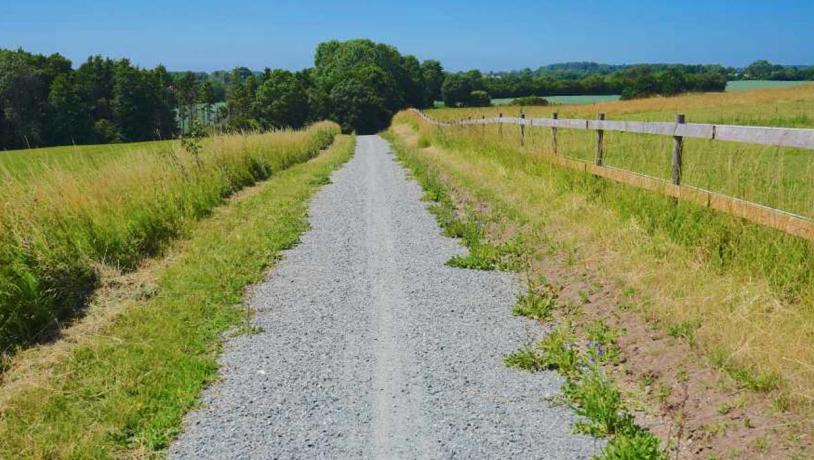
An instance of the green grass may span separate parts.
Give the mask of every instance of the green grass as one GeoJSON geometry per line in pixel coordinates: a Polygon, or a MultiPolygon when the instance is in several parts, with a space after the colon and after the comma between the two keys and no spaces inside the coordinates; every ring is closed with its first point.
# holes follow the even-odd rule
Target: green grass
{"type": "Polygon", "coordinates": [[[169,140],[167,141],[154,141],[130,143],[51,147],[23,150],[0,151],[0,179],[11,177],[20,179],[29,178],[37,174],[45,173],[55,170],[79,171],[98,168],[112,161],[123,161],[129,153],[147,153],[157,156],[171,148],[177,141],[169,140]]]}
{"type": "MultiPolygon", "coordinates": [[[[550,104],[578,105],[593,104],[603,102],[608,102],[620,100],[621,95],[559,95],[557,96],[540,96],[547,100],[550,104]]],[[[492,104],[497,106],[510,104],[515,98],[496,98],[492,100],[492,104]]]]}
{"type": "Polygon", "coordinates": [[[776,88],[787,88],[802,85],[800,84],[812,83],[805,81],[782,81],[760,80],[741,80],[739,81],[731,81],[727,82],[726,91],[729,92],[776,88]]]}
{"type": "Polygon", "coordinates": [[[330,174],[351,156],[354,144],[351,138],[341,136],[328,151],[310,161],[275,171],[270,179],[221,208],[212,216],[194,225],[188,240],[178,245],[168,266],[158,275],[155,296],[130,307],[96,336],[88,338],[74,348],[66,359],[56,364],[47,386],[27,386],[10,398],[0,417],[0,458],[95,458],[148,457],[165,448],[180,430],[183,414],[194,406],[203,387],[216,377],[218,355],[224,331],[247,329],[241,304],[246,286],[261,280],[265,272],[277,259],[279,251],[291,247],[307,227],[306,215],[309,199],[330,174]]]}
{"type": "MultiPolygon", "coordinates": [[[[46,338],[56,325],[79,314],[99,281],[100,267],[106,266],[125,271],[133,270],[146,257],[157,255],[169,241],[184,236],[193,222],[206,216],[228,196],[297,163],[306,161],[330,144],[339,130],[336,124],[322,123],[302,131],[243,136],[237,135],[219,137],[207,141],[199,161],[176,144],[149,144],[144,148],[120,147],[116,161],[105,160],[99,165],[97,158],[104,149],[91,149],[89,167],[82,157],[64,168],[54,166],[29,177],[8,179],[0,191],[0,354],[14,353],[14,349],[46,338]]],[[[61,165],[64,150],[49,150],[43,154],[43,162],[53,161],[61,165]]]]}

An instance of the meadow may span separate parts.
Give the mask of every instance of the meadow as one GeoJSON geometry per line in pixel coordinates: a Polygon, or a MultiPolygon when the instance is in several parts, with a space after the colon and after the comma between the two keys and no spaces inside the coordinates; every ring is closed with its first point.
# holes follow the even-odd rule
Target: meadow
{"type": "Polygon", "coordinates": [[[0,178],[6,178],[11,177],[19,179],[54,170],[66,170],[79,171],[98,168],[111,161],[126,157],[129,153],[138,152],[156,155],[178,141],[172,140],[165,141],[149,141],[143,142],[51,147],[5,151],[0,151],[0,178]]]}
{"type": "Polygon", "coordinates": [[[319,123],[301,131],[281,131],[262,134],[220,136],[203,140],[199,146],[186,149],[176,142],[159,142],[146,144],[58,148],[1,154],[6,170],[0,197],[0,354],[11,355],[19,347],[50,338],[65,323],[81,312],[105,272],[133,271],[146,258],[160,254],[169,241],[185,236],[195,221],[206,216],[228,196],[293,165],[306,161],[331,144],[340,129],[334,123],[319,123]]]}
{"type": "MultiPolygon", "coordinates": [[[[620,331],[628,362],[621,380],[636,380],[629,390],[645,401],[640,388],[666,388],[665,398],[675,397],[675,389],[688,386],[690,395],[681,423],[698,435],[721,440],[716,449],[738,449],[724,444],[743,434],[743,448],[759,456],[766,443],[786,444],[789,439],[807,439],[813,431],[809,421],[814,399],[810,385],[814,371],[814,244],[746,221],[653,193],[558,167],[544,159],[552,151],[550,128],[527,128],[525,146],[520,146],[518,126],[434,128],[410,112],[397,115],[391,131],[400,152],[442,180],[454,194],[463,218],[482,223],[484,233],[500,247],[507,244],[527,257],[519,270],[533,289],[557,293],[568,324],[586,324],[599,317],[620,331]],[[727,399],[738,397],[738,408],[741,426],[733,425],[727,399]],[[747,430],[757,417],[777,417],[767,429],[747,430]],[[570,301],[563,293],[579,289],[570,301]]],[[[685,146],[685,183],[753,200],[814,217],[814,152],[720,142],[688,140],[685,146]]],[[[814,127],[814,85],[790,88],[658,98],[584,106],[556,106],[561,118],[593,118],[603,111],[612,119],[669,121],[682,111],[691,121],[776,126],[814,127]]],[[[671,138],[606,132],[606,164],[669,179],[671,138]]],[[[559,129],[559,154],[592,161],[595,133],[559,129]]],[[[428,110],[432,117],[448,120],[494,114],[517,115],[519,108],[504,108],[428,110]]],[[[549,117],[553,108],[527,107],[526,116],[549,117]]]]}

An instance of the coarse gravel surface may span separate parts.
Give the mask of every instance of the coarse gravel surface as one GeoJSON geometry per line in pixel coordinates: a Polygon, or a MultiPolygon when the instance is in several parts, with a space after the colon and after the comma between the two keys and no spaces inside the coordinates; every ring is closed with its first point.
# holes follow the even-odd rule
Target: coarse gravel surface
{"type": "Polygon", "coordinates": [[[395,160],[386,141],[377,136],[359,136],[355,156],[315,195],[310,212],[311,228],[249,297],[261,333],[229,339],[221,358],[221,380],[204,392],[201,408],[187,415],[182,436],[168,449],[171,459],[268,458],[587,458],[599,453],[600,441],[573,433],[574,416],[568,408],[548,401],[559,392],[562,379],[553,372],[530,373],[505,367],[503,356],[540,338],[543,330],[536,322],[512,316],[511,310],[521,286],[513,274],[450,268],[444,262],[466,251],[457,241],[443,236],[435,220],[421,200],[422,191],[395,160]]]}

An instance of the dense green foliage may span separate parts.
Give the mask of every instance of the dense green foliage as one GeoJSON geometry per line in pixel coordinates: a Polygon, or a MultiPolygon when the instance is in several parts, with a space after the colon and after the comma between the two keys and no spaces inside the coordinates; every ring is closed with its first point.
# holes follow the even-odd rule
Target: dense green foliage
{"type": "Polygon", "coordinates": [[[672,95],[692,91],[704,92],[725,90],[727,79],[727,70],[720,66],[680,65],[653,65],[613,66],[590,63],[577,63],[543,67],[535,71],[528,70],[483,74],[477,71],[449,74],[443,85],[447,90],[442,97],[448,107],[472,105],[471,92],[481,90],[496,98],[516,98],[534,95],[542,96],[559,95],[593,95],[622,94],[623,99],[627,99],[657,95],[672,95]]]}
{"type": "Polygon", "coordinates": [[[372,133],[387,127],[393,114],[406,107],[427,107],[440,93],[440,88],[445,74],[438,60],[421,62],[413,56],[402,56],[394,47],[365,40],[351,40],[346,42],[330,41],[320,44],[316,50],[314,67],[295,73],[282,70],[266,70],[260,74],[249,73],[242,68],[235,69],[227,80],[226,105],[218,118],[230,129],[264,129],[284,126],[298,128],[310,121],[329,119],[338,122],[346,132],[372,133]]]}
{"type": "Polygon", "coordinates": [[[160,66],[152,70],[145,70],[134,67],[127,59],[115,60],[91,57],[77,69],[73,69],[70,61],[58,54],[48,56],[36,55],[22,51],[0,50],[0,149],[6,149],[43,146],[143,140],[175,136],[175,96],[172,90],[172,78],[165,68],[160,66]]]}
{"type": "Polygon", "coordinates": [[[791,81],[814,80],[814,66],[785,66],[773,64],[765,60],[758,60],[747,67],[740,76],[740,79],[747,80],[764,80],[791,81]]]}

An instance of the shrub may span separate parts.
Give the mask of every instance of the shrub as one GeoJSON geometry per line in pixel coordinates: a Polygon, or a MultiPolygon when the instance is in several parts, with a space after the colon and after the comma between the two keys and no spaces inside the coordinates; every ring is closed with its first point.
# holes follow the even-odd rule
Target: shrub
{"type": "Polygon", "coordinates": [[[523,97],[516,98],[511,101],[510,105],[521,106],[546,106],[550,104],[545,98],[534,96],[527,96],[523,97]]]}
{"type": "Polygon", "coordinates": [[[468,100],[467,105],[471,107],[486,107],[491,106],[491,99],[488,93],[484,91],[477,90],[471,92],[468,100]]]}

